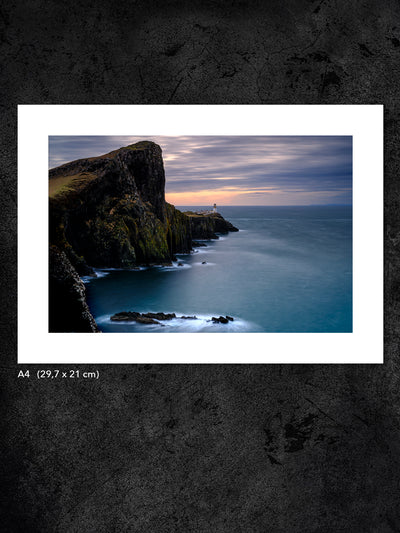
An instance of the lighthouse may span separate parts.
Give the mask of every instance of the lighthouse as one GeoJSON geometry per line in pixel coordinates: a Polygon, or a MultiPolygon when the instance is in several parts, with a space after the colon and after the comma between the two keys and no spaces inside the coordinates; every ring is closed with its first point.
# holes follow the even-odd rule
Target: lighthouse
{"type": "Polygon", "coordinates": [[[213,208],[213,213],[217,213],[217,208],[216,203],[214,203],[213,208]]]}

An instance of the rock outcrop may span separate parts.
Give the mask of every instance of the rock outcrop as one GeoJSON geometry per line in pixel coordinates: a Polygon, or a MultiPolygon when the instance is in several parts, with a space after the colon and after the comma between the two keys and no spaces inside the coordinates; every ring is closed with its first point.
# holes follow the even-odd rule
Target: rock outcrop
{"type": "Polygon", "coordinates": [[[49,332],[98,332],[98,328],[86,302],[86,293],[84,284],[65,254],[54,246],[51,245],[49,259],[49,332]]]}
{"type": "Polygon", "coordinates": [[[204,214],[191,211],[183,212],[190,220],[192,239],[218,239],[218,233],[222,234],[226,234],[229,232],[235,232],[239,231],[238,228],[234,227],[231,223],[224,219],[220,213],[208,213],[204,214]]]}
{"type": "MultiPolygon", "coordinates": [[[[134,311],[124,311],[115,314],[110,317],[110,320],[114,322],[136,322],[146,324],[160,324],[160,321],[171,320],[175,318],[190,320],[197,320],[197,316],[181,316],[177,317],[175,313],[165,313],[161,312],[155,313],[150,312],[148,313],[141,313],[134,311]]],[[[226,315],[227,316],[212,317],[207,321],[209,322],[225,324],[235,320],[233,317],[226,315]]]]}
{"type": "Polygon", "coordinates": [[[127,268],[142,265],[170,263],[175,252],[187,252],[191,250],[191,232],[190,221],[172,206],[165,203],[165,178],[161,148],[153,142],[140,142],[102,156],[75,161],[51,170],[49,179],[50,195],[50,242],[65,252],[80,274],[87,273],[87,266],[127,268]]]}
{"type": "Polygon", "coordinates": [[[212,317],[211,319],[213,323],[218,323],[227,324],[231,321],[234,321],[234,318],[230,316],[226,315],[227,316],[212,317]]]}

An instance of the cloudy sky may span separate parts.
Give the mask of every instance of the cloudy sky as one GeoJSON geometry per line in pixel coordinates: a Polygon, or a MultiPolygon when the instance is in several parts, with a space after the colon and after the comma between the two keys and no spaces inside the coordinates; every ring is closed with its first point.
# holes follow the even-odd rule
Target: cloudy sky
{"type": "Polygon", "coordinates": [[[49,136],[49,167],[52,168],[73,160],[100,155],[144,139],[156,142],[162,147],[166,178],[166,200],[175,205],[209,206],[215,203],[222,205],[300,205],[323,204],[352,204],[352,138],[348,136],[315,137],[307,136],[184,136],[177,137],[159,136],[150,137],[126,136],[49,136]]]}

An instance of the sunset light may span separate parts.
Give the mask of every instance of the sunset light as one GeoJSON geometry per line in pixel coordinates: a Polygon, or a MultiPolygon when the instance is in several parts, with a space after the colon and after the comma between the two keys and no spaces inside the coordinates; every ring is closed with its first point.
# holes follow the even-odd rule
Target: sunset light
{"type": "Polygon", "coordinates": [[[72,160],[103,154],[145,139],[158,143],[162,147],[166,182],[165,186],[166,200],[174,205],[207,206],[215,202],[221,205],[301,205],[352,204],[352,138],[348,136],[151,136],[144,137],[112,136],[50,137],[50,169],[72,160]]]}

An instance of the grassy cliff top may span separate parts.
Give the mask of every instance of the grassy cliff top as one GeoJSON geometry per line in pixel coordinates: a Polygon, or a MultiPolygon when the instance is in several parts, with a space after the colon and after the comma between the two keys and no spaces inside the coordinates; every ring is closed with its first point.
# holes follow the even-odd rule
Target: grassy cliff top
{"type": "Polygon", "coordinates": [[[71,192],[77,192],[82,188],[90,181],[97,177],[95,173],[83,172],[82,173],[69,175],[64,175],[55,177],[49,180],[49,198],[53,198],[57,197],[60,198],[66,195],[71,192]]]}

